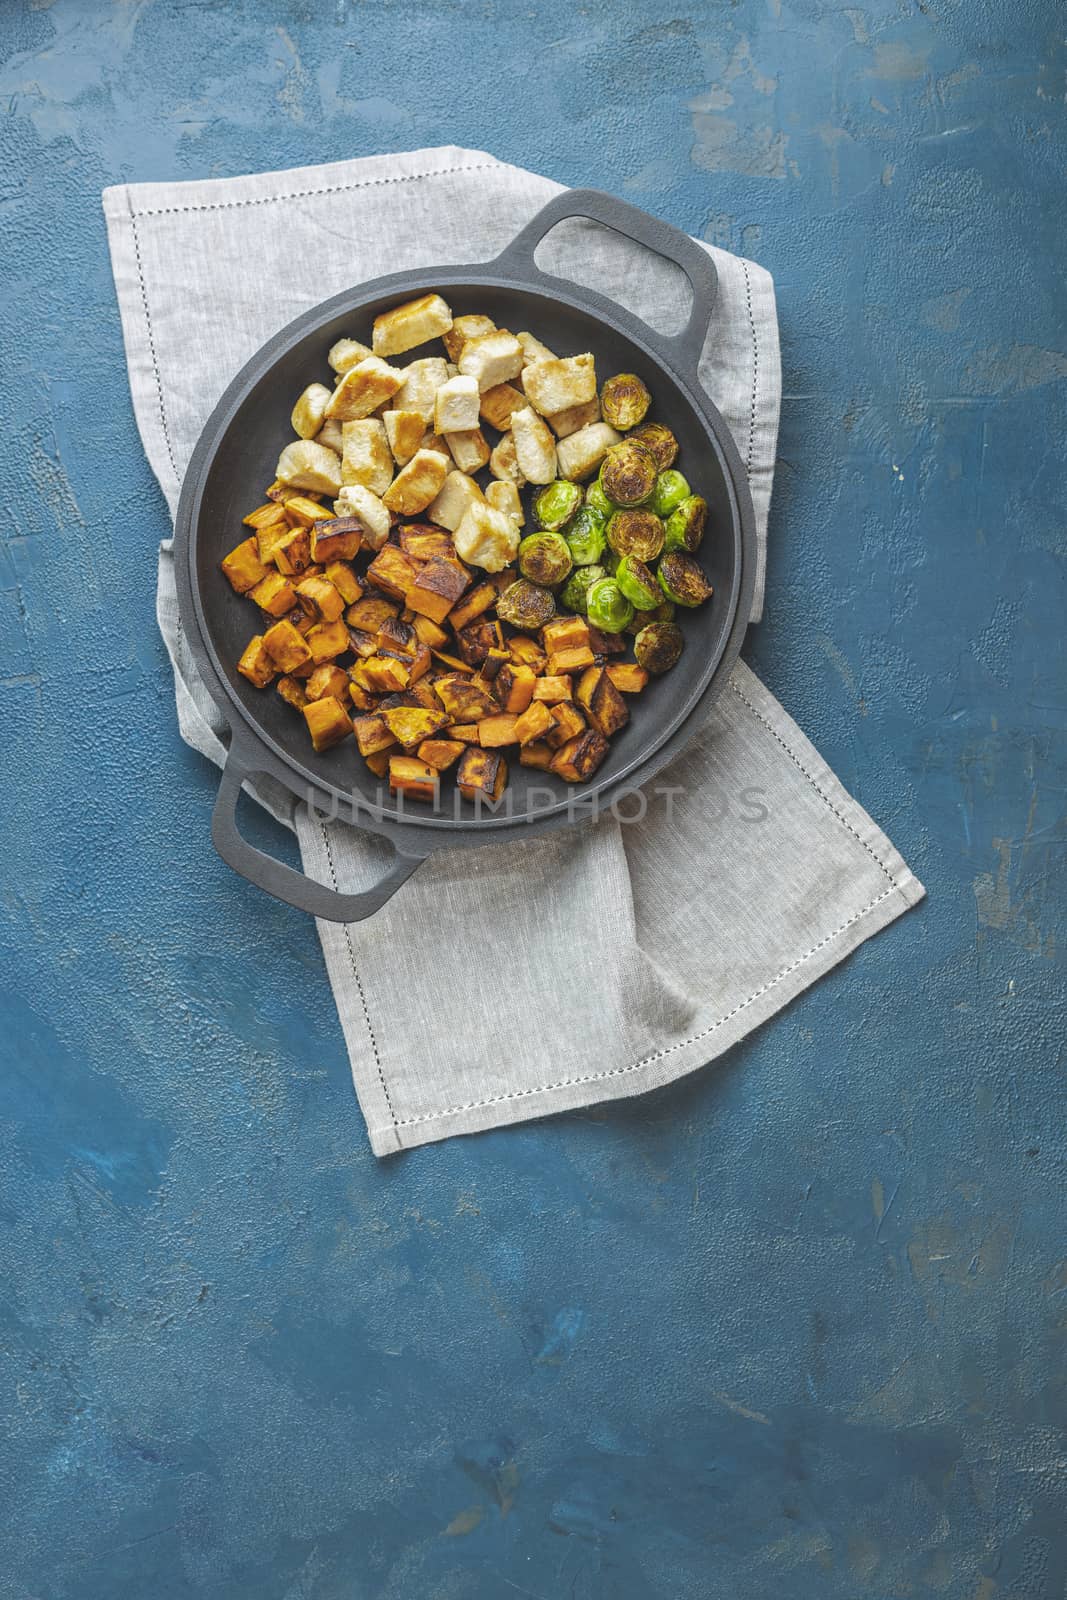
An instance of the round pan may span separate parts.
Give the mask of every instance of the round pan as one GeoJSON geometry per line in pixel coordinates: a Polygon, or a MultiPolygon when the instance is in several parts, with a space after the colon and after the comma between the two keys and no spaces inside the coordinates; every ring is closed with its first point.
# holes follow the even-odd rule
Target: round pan
{"type": "MultiPolygon", "coordinates": [[[[176,520],[176,568],[181,619],[199,670],[233,735],[211,826],[216,849],[237,872],[283,901],[328,920],[355,921],[374,913],[433,849],[530,837],[581,818],[646,783],[684,744],[698,706],[705,708],[723,686],[740,649],[749,614],[755,575],[754,517],[744,471],[728,427],[701,387],[696,370],[714,307],[718,279],[711,258],[682,232],[608,195],[589,190],[566,192],[549,203],[496,259],[481,266],[443,267],[391,275],[346,291],[297,319],[267,342],[231,383],[203,430],[186,472],[176,520]],[[709,525],[699,556],[716,592],[701,608],[677,613],[687,644],[678,666],[627,702],[631,718],[590,783],[570,786],[553,775],[509,761],[509,786],[495,810],[446,792],[440,810],[404,803],[367,769],[352,740],[316,755],[303,722],[278,695],[255,689],[235,669],[250,632],[249,608],[218,570],[249,507],[258,503],[281,449],[290,441],[289,409],[297,394],[327,371],[327,351],[339,336],[365,335],[377,314],[430,289],[442,292],[456,315],[481,312],[511,330],[527,329],[562,354],[592,351],[600,379],[622,370],[638,373],[654,396],[650,416],[668,424],[680,442],[679,465],[709,506],[709,525]],[[236,828],[236,803],[243,782],[266,773],[325,818],[338,818],[389,838],[397,854],[384,879],[363,894],[339,894],[247,844],[236,828]],[[595,292],[552,278],[535,266],[534,250],[550,229],[571,216],[592,219],[672,260],[686,273],[693,294],[687,326],[677,336],[663,336],[595,292]]],[[[404,363],[440,348],[436,342],[393,359],[404,363]]]]}

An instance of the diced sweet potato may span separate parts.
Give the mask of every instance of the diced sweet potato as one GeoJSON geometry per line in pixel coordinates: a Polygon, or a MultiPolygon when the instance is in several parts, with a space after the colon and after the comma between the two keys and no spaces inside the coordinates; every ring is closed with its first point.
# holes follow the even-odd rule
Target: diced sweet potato
{"type": "Polygon", "coordinates": [[[649,673],[637,663],[608,664],[607,670],[608,676],[620,692],[636,694],[641,692],[648,685],[649,673]]]}
{"type": "Polygon", "coordinates": [[[332,660],[346,653],[351,646],[347,628],[339,618],[332,622],[315,624],[306,635],[306,640],[316,664],[332,660]]]}
{"type": "Polygon", "coordinates": [[[421,569],[405,598],[410,609],[438,623],[442,622],[469,585],[470,580],[465,570],[456,562],[433,556],[421,569]]]}
{"type": "Polygon", "coordinates": [[[568,782],[574,783],[587,781],[601,764],[609,749],[608,740],[593,728],[574,738],[557,750],[551,764],[551,770],[568,782]]]}
{"type": "Polygon", "coordinates": [[[269,500],[242,519],[244,525],[250,527],[258,533],[279,525],[288,526],[285,516],[284,506],[269,500]]]}
{"type": "Polygon", "coordinates": [[[399,601],[406,603],[408,595],[416,580],[419,571],[418,564],[395,545],[386,544],[375,556],[367,569],[366,575],[368,582],[384,593],[399,601]]]}
{"type": "Polygon", "coordinates": [[[399,652],[408,657],[413,656],[420,643],[412,625],[395,616],[384,619],[378,630],[376,637],[378,644],[385,651],[399,652]]]}
{"type": "Polygon", "coordinates": [[[401,527],[399,531],[400,548],[415,560],[427,561],[434,557],[454,560],[456,555],[454,544],[448,532],[424,523],[413,523],[401,527]]]}
{"type": "Polygon", "coordinates": [[[445,711],[453,722],[476,722],[500,708],[486,689],[469,681],[453,678],[437,680],[433,686],[445,711]]]}
{"type": "Polygon", "coordinates": [[[478,723],[471,724],[453,723],[448,726],[447,731],[451,738],[465,745],[479,744],[479,732],[478,723]]]}
{"type": "Polygon", "coordinates": [[[555,725],[547,731],[545,737],[547,742],[557,749],[582,732],[586,726],[586,721],[578,707],[571,702],[563,702],[552,707],[551,712],[555,725]]]}
{"type": "Polygon", "coordinates": [[[368,714],[354,718],[353,726],[357,746],[361,754],[366,757],[376,752],[386,750],[395,745],[397,741],[384,720],[383,716],[378,714],[368,714]]]}
{"type": "Polygon", "coordinates": [[[353,732],[353,724],[343,706],[331,695],[309,702],[302,708],[314,749],[320,752],[336,745],[353,732]]]}
{"type": "Polygon", "coordinates": [[[531,703],[537,678],[530,666],[520,663],[513,665],[503,665],[494,678],[494,692],[506,712],[522,713],[531,703]]]}
{"type": "Polygon", "coordinates": [[[279,544],[287,540],[294,531],[284,519],[283,508],[277,507],[281,521],[273,523],[258,530],[255,536],[260,561],[265,564],[273,562],[275,551],[279,544]]]}
{"type": "Polygon", "coordinates": [[[308,496],[297,494],[287,500],[284,506],[283,514],[292,527],[301,526],[307,528],[318,522],[330,520],[330,511],[317,500],[308,496]]]}
{"type": "Polygon", "coordinates": [[[448,770],[461,757],[466,745],[459,740],[449,739],[426,739],[418,747],[417,756],[428,765],[439,771],[448,770]]]}
{"type": "Polygon", "coordinates": [[[297,602],[294,588],[285,576],[276,572],[268,572],[266,576],[249,591],[249,597],[269,615],[280,618],[293,609],[297,602]]]}
{"type": "Polygon", "coordinates": [[[387,775],[390,758],[388,750],[383,750],[372,753],[364,758],[367,766],[377,777],[381,778],[387,775]]]}
{"type": "Polygon", "coordinates": [[[499,712],[482,719],[479,723],[479,742],[483,748],[496,748],[520,742],[515,730],[517,718],[513,713],[499,712]]]}
{"type": "Polygon", "coordinates": [[[628,647],[628,641],[625,635],[617,633],[607,632],[598,629],[590,623],[588,627],[589,637],[589,645],[596,655],[614,655],[625,654],[628,647]]]}
{"type": "Polygon", "coordinates": [[[351,560],[361,548],[364,530],[360,521],[353,517],[339,517],[313,523],[310,534],[312,556],[315,561],[324,564],[334,560],[351,560]]]}
{"type": "Polygon", "coordinates": [[[405,750],[412,750],[441,729],[448,722],[444,711],[433,711],[418,707],[399,707],[382,712],[383,720],[405,750]]]}
{"type": "Polygon", "coordinates": [[[304,684],[297,678],[290,674],[285,674],[278,678],[275,686],[278,693],[287,703],[297,709],[301,709],[306,702],[307,697],[304,684]]]}
{"type": "Polygon", "coordinates": [[[306,698],[309,702],[330,695],[342,704],[346,704],[350,694],[350,681],[345,671],[334,663],[324,663],[313,670],[305,684],[306,698]]]}
{"type": "Polygon", "coordinates": [[[261,559],[256,537],[249,537],[236,546],[221,562],[222,569],[231,585],[237,593],[246,593],[260,583],[267,575],[267,569],[261,559]]]}
{"type": "Polygon", "coordinates": [[[565,675],[552,675],[538,678],[535,683],[532,697],[534,701],[542,701],[551,704],[570,700],[573,692],[572,678],[565,675]]]}
{"type": "Polygon", "coordinates": [[[408,668],[410,680],[412,684],[426,675],[432,666],[432,655],[428,648],[420,643],[416,649],[408,668]]]}
{"type": "Polygon", "coordinates": [[[431,683],[427,679],[423,678],[418,680],[412,680],[406,693],[413,704],[418,705],[437,714],[441,709],[440,702],[434,691],[431,683]]]}
{"type": "Polygon", "coordinates": [[[287,673],[311,660],[311,652],[304,638],[289,620],[281,619],[263,634],[263,643],[272,660],[280,670],[287,673]]]}
{"type": "Polygon", "coordinates": [[[463,797],[468,800],[482,799],[494,802],[499,799],[507,783],[507,766],[505,760],[493,750],[485,750],[475,746],[468,746],[461,759],[457,771],[457,784],[463,797]]]}
{"type": "Polygon", "coordinates": [[[456,634],[456,647],[465,662],[481,668],[487,660],[491,651],[497,650],[501,656],[505,656],[502,643],[502,631],[499,623],[490,621],[483,617],[471,622],[456,634]]]}
{"type": "Polygon", "coordinates": [[[437,801],[440,779],[437,770],[412,756],[395,756],[390,759],[388,770],[390,792],[401,794],[410,799],[432,804],[437,801]]]}
{"type": "Polygon", "coordinates": [[[311,616],[322,622],[332,622],[340,618],[345,608],[343,597],[329,580],[323,577],[303,578],[296,588],[296,594],[300,605],[307,615],[311,616]]]}
{"type": "Polygon", "coordinates": [[[333,561],[326,566],[324,575],[337,589],[346,605],[352,605],[360,599],[363,593],[362,587],[352,567],[345,561],[333,561]]]}
{"type": "Polygon", "coordinates": [[[381,655],[377,655],[360,662],[353,670],[354,680],[372,692],[385,693],[405,689],[410,681],[410,675],[406,666],[392,658],[381,655]]]}
{"type": "Polygon", "coordinates": [[[448,643],[449,635],[444,629],[427,617],[418,613],[410,612],[405,614],[405,620],[409,620],[418,638],[423,645],[431,649],[440,649],[448,643]]]}
{"type": "Polygon", "coordinates": [[[509,639],[509,648],[513,659],[530,666],[536,674],[542,673],[546,665],[546,657],[544,652],[535,640],[525,635],[519,634],[509,639]]]}
{"type": "Polygon", "coordinates": [[[522,745],[535,741],[540,741],[550,728],[554,727],[554,719],[548,706],[543,701],[534,701],[516,719],[514,730],[518,742],[522,745]]]}
{"type": "Polygon", "coordinates": [[[577,698],[592,726],[608,739],[629,721],[629,712],[620,692],[604,667],[591,666],[582,674],[577,687],[577,698]]]}
{"type": "Polygon", "coordinates": [[[552,676],[576,672],[592,665],[594,661],[594,654],[588,645],[583,645],[556,651],[548,656],[547,673],[552,676]]]}
{"type": "Polygon", "coordinates": [[[381,623],[388,617],[398,616],[398,606],[386,600],[368,596],[350,606],[345,615],[345,620],[350,628],[361,630],[371,635],[376,635],[381,623]]]}
{"type": "Polygon", "coordinates": [[[306,527],[299,526],[289,529],[287,534],[276,542],[272,547],[271,556],[278,570],[288,576],[298,576],[304,574],[312,563],[310,535],[306,527]]]}
{"type": "Polygon", "coordinates": [[[563,616],[555,619],[545,624],[541,631],[542,646],[549,658],[561,651],[589,646],[589,629],[586,619],[580,616],[563,616]]]}
{"type": "Polygon", "coordinates": [[[519,760],[521,765],[532,767],[542,770],[549,770],[556,754],[552,747],[543,741],[533,741],[522,746],[520,750],[519,760]]]}
{"type": "Polygon", "coordinates": [[[500,647],[495,645],[490,648],[481,668],[480,677],[493,684],[501,668],[510,663],[510,655],[506,647],[500,647]]]}
{"type": "Polygon", "coordinates": [[[434,649],[432,653],[435,658],[454,672],[469,674],[473,673],[473,668],[467,663],[453,654],[434,649]]]}
{"type": "Polygon", "coordinates": [[[255,686],[261,688],[266,687],[275,677],[277,670],[275,662],[265,647],[263,635],[255,635],[249,642],[237,663],[237,670],[255,686]]]}
{"type": "Polygon", "coordinates": [[[480,583],[455,605],[448,616],[449,623],[457,632],[486,611],[497,601],[497,591],[490,583],[480,583]]]}

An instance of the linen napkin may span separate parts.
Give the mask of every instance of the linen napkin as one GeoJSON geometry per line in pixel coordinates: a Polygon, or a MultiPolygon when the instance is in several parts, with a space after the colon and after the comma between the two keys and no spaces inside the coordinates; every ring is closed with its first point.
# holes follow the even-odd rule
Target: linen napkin
{"type": "MultiPolygon", "coordinates": [[[[886,837],[841,785],[772,695],[743,663],[682,754],[642,793],[600,816],[542,838],[435,854],[371,920],[317,925],[372,1147],[376,1154],[647,1091],[711,1061],[921,897],[924,891],[886,837]]],[[[561,186],[480,152],[442,148],[232,179],[118,186],[103,195],[137,425],[173,515],[185,466],[203,423],[229,380],[267,337],[300,313],[348,286],[392,270],[490,260],[561,186]]],[[[731,427],[750,479],[759,532],[760,569],[753,615],[762,614],[764,555],[780,394],[776,313],[770,276],[756,265],[713,248],[720,293],[700,369],[703,383],[731,427]]],[[[603,228],[574,220],[554,230],[537,252],[543,270],[595,286],[664,332],[683,325],[688,294],[678,269],[603,228]]],[[[344,891],[364,888],[380,874],[391,847],[341,823],[323,825],[268,781],[256,797],[296,830],[306,872],[344,891]]],[[[221,765],[227,728],[197,675],[178,620],[170,540],[161,543],[157,613],[174,669],[179,724],[184,740],[221,765]]]]}

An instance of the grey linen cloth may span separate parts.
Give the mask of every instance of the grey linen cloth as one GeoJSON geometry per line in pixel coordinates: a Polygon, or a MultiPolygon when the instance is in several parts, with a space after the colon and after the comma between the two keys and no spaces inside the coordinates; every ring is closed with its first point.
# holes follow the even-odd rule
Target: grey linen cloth
{"type": "MultiPolygon", "coordinates": [[[[377,1154],[642,1092],[670,1082],[722,1053],[921,897],[924,891],[890,842],[840,784],[783,709],[746,666],[742,664],[682,755],[651,786],[612,814],[533,840],[435,854],[375,917],[356,925],[318,924],[372,1149],[377,1154]]],[[[561,186],[476,151],[441,148],[232,179],[115,187],[103,196],[136,416],[146,452],[173,514],[185,465],[205,419],[227,383],[267,337],[300,313],[352,284],[402,268],[489,260],[561,186]]],[[[771,279],[756,265],[713,248],[720,296],[701,366],[702,380],[733,431],[751,483],[762,551],[754,616],[762,611],[764,553],[780,394],[777,324],[771,279]]],[[[542,268],[596,286],[665,332],[683,325],[688,293],[677,269],[596,225],[573,222],[560,226],[538,250],[542,268]]],[[[268,784],[256,796],[296,830],[306,872],[345,891],[363,888],[379,876],[391,849],[372,835],[317,821],[268,784]]],[[[179,627],[170,542],[160,555],[158,617],[173,665],[181,736],[217,764],[224,760],[226,727],[195,671],[179,627]]]]}

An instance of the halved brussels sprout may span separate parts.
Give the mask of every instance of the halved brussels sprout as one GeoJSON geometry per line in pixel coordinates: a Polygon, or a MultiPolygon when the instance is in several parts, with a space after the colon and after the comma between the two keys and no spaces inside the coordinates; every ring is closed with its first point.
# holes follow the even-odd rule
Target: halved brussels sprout
{"type": "Polygon", "coordinates": [[[600,580],[591,587],[587,597],[587,614],[589,622],[604,632],[620,632],[633,617],[633,606],[620,589],[616,581],[609,577],[600,580]]]}
{"type": "Polygon", "coordinates": [[[620,556],[633,556],[643,561],[650,561],[660,554],[664,544],[664,525],[653,512],[643,509],[631,508],[617,511],[608,522],[606,531],[608,544],[620,556]]]}
{"type": "Polygon", "coordinates": [[[662,599],[662,592],[653,573],[641,560],[631,556],[626,556],[620,559],[615,575],[615,580],[623,594],[638,611],[649,611],[655,609],[662,599]]]}
{"type": "Polygon", "coordinates": [[[658,470],[663,471],[671,467],[678,453],[679,447],[678,442],[671,430],[663,424],[656,422],[647,422],[629,435],[629,442],[638,442],[650,451],[656,462],[658,470]]]}
{"type": "Polygon", "coordinates": [[[600,482],[606,496],[618,506],[625,507],[637,506],[647,499],[653,490],[656,477],[656,462],[651,452],[641,444],[626,439],[608,449],[600,470],[600,482]]]}
{"type": "Polygon", "coordinates": [[[635,635],[652,622],[669,622],[673,620],[676,608],[673,602],[663,599],[661,594],[661,600],[654,610],[642,612],[637,612],[625,631],[635,635]]]}
{"type": "Polygon", "coordinates": [[[605,520],[611,515],[616,508],[614,504],[608,499],[598,478],[590,483],[585,494],[585,504],[595,513],[605,520]]]}
{"type": "Polygon", "coordinates": [[[604,567],[609,576],[614,576],[618,566],[620,558],[618,554],[609,547],[606,547],[602,555],[600,564],[604,567]]]}
{"type": "Polygon", "coordinates": [[[639,664],[651,673],[658,674],[666,672],[676,664],[684,648],[684,638],[679,627],[671,621],[651,622],[639,631],[634,642],[634,653],[639,664]]]}
{"type": "Polygon", "coordinates": [[[518,551],[518,565],[522,576],[536,584],[549,587],[562,583],[569,575],[574,564],[566,541],[560,534],[552,532],[538,532],[525,537],[520,543],[518,551]]]}
{"type": "Polygon", "coordinates": [[[599,565],[578,566],[565,583],[560,595],[561,603],[574,613],[585,614],[587,607],[589,591],[594,584],[608,576],[604,567],[599,565]]]}
{"type": "Polygon", "coordinates": [[[688,482],[681,472],[669,469],[658,474],[649,505],[660,517],[666,518],[692,493],[688,482]]]}
{"type": "Polygon", "coordinates": [[[604,520],[588,506],[581,506],[563,532],[572,560],[576,566],[584,566],[597,562],[604,550],[606,540],[604,520]]]}
{"type": "Polygon", "coordinates": [[[582,491],[579,485],[559,478],[541,489],[534,497],[533,506],[534,515],[541,528],[552,531],[560,529],[573,515],[582,502],[582,491]]]}
{"type": "Polygon", "coordinates": [[[647,413],[651,402],[651,396],[646,386],[639,377],[631,373],[622,373],[606,380],[601,388],[601,413],[604,420],[619,431],[626,431],[641,422],[647,413]]]}
{"type": "Polygon", "coordinates": [[[665,527],[665,550],[679,550],[691,553],[698,548],[703,538],[708,510],[706,501],[700,495],[689,495],[676,506],[667,519],[665,527]]]}
{"type": "Polygon", "coordinates": [[[683,606],[691,608],[700,605],[712,595],[713,589],[700,566],[692,557],[681,551],[675,550],[665,553],[659,565],[657,576],[661,587],[667,598],[683,606]]]}
{"type": "Polygon", "coordinates": [[[555,612],[555,600],[550,591],[526,579],[518,579],[501,594],[496,607],[498,618],[524,631],[535,630],[551,619],[555,612]]]}

